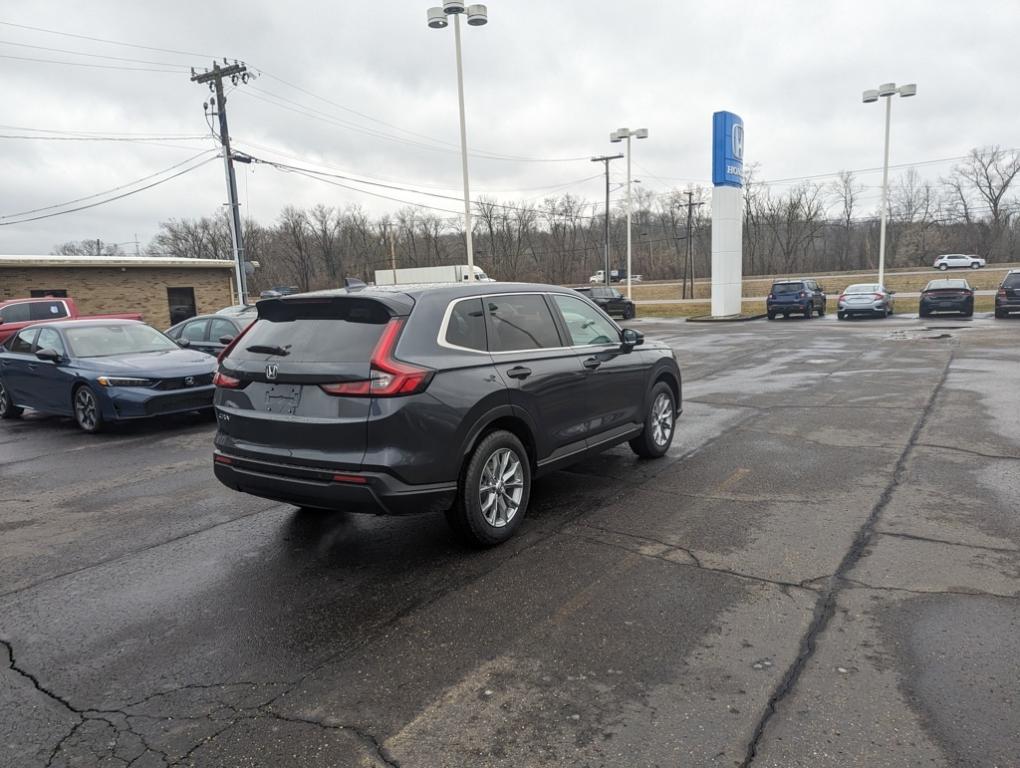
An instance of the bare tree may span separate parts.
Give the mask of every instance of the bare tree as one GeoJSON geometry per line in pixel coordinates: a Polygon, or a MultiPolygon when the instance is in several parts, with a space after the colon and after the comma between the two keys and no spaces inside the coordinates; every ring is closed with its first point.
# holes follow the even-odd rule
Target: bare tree
{"type": "Polygon", "coordinates": [[[288,266],[293,277],[300,290],[305,291],[310,290],[315,272],[314,265],[314,249],[313,238],[307,215],[302,211],[292,206],[286,206],[278,217],[277,230],[279,245],[278,256],[288,266]]]}

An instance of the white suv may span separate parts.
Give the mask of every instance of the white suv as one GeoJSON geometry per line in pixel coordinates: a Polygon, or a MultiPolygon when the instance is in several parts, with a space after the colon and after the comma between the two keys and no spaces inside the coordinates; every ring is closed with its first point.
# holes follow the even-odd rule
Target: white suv
{"type": "Polygon", "coordinates": [[[960,254],[948,254],[939,256],[934,262],[933,267],[944,271],[950,268],[965,268],[978,269],[986,265],[986,260],[976,256],[960,254]]]}

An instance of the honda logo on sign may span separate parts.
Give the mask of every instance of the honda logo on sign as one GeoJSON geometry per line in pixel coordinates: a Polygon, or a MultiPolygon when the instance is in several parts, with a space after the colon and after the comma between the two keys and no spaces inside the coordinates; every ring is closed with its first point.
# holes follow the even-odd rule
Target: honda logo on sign
{"type": "Polygon", "coordinates": [[[269,363],[266,367],[265,371],[267,380],[273,381],[277,379],[278,371],[278,365],[274,363],[269,363]]]}
{"type": "Polygon", "coordinates": [[[739,160],[743,160],[744,134],[743,125],[739,123],[733,125],[732,130],[732,153],[734,157],[739,160]]]}

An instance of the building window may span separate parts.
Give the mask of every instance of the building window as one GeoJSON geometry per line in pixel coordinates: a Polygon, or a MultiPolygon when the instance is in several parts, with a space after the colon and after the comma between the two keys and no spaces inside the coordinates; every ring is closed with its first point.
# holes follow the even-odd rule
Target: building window
{"type": "Polygon", "coordinates": [[[66,298],[68,294],[66,289],[34,289],[30,291],[30,297],[35,298],[55,297],[56,298],[66,298]]]}
{"type": "Polygon", "coordinates": [[[196,315],[196,304],[195,300],[194,289],[190,287],[184,288],[167,288],[170,322],[172,326],[196,315]]]}

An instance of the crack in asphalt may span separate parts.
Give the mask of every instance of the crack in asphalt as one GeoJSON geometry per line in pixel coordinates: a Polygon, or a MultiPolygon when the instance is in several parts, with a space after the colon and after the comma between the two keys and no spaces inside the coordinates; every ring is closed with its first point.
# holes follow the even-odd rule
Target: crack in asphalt
{"type": "MultiPolygon", "coordinates": [[[[648,558],[659,560],[681,567],[693,567],[704,571],[716,573],[739,579],[768,584],[784,588],[795,588],[817,593],[818,590],[805,585],[805,581],[791,582],[759,576],[729,569],[705,565],[697,555],[689,548],[650,537],[620,531],[605,527],[584,523],[575,523],[579,527],[589,528],[604,533],[657,544],[685,554],[694,562],[686,563],[664,557],[664,553],[656,554],[634,550],[610,541],[565,530],[558,531],[561,535],[572,536],[648,558]]],[[[806,581],[816,581],[818,577],[806,581]]]]}
{"type": "Polygon", "coordinates": [[[1020,554],[1020,549],[1007,547],[997,547],[959,542],[907,533],[876,530],[878,535],[917,541],[941,544],[1002,553],[1015,554],[1020,554]]]}
{"type": "Polygon", "coordinates": [[[357,735],[362,742],[371,748],[383,763],[390,768],[401,768],[400,764],[379,740],[369,731],[361,726],[350,724],[330,724],[312,719],[282,714],[266,708],[259,708],[263,715],[287,722],[306,724],[316,726],[323,729],[341,731],[348,731],[357,735]]]}
{"type": "Polygon", "coordinates": [[[985,458],[996,460],[1020,461],[1020,456],[989,453],[957,446],[953,446],[941,444],[927,443],[917,443],[917,446],[932,449],[937,449],[964,453],[985,458]]]}
{"type": "Polygon", "coordinates": [[[771,719],[776,713],[781,702],[793,691],[809,661],[817,649],[817,640],[826,629],[835,612],[837,598],[847,582],[846,576],[862,558],[875,533],[876,524],[896,490],[905,478],[908,461],[921,433],[933,410],[938,396],[944,386],[955,354],[951,351],[941,373],[926,402],[895,465],[891,478],[866,519],[857,532],[852,543],[817,601],[811,622],[801,640],[798,654],[777,685],[755,727],[740,768],[749,768],[755,760],[760,742],[771,719]]]}
{"type": "Polygon", "coordinates": [[[963,589],[922,590],[903,587],[881,586],[872,585],[858,580],[843,577],[843,581],[859,589],[880,591],[901,592],[920,595],[949,595],[969,597],[989,597],[1013,600],[1020,600],[1020,593],[1006,594],[985,591],[981,590],[963,589]]]}

